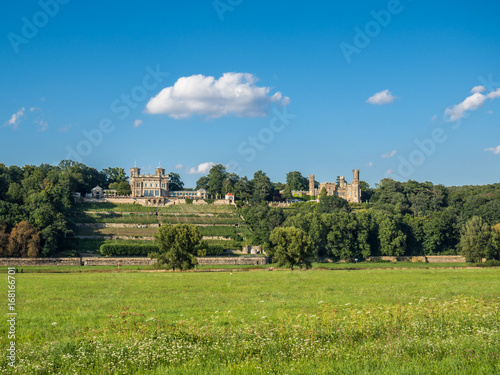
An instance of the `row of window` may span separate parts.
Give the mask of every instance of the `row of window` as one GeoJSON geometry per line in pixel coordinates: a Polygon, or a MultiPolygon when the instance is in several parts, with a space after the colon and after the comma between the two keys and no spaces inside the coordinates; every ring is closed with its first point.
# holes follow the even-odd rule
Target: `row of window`
{"type": "Polygon", "coordinates": [[[171,192],[170,196],[197,196],[197,193],[195,192],[171,192]]]}
{"type": "MultiPolygon", "coordinates": [[[[154,183],[144,183],[144,187],[146,188],[148,187],[152,187],[150,188],[154,187],[158,188],[158,183],[152,184],[154,183]]],[[[141,183],[139,182],[137,182],[136,185],[137,188],[139,188],[141,187],[141,183]]],[[[162,188],[166,188],[166,183],[163,183],[162,186],[162,188]]]]}

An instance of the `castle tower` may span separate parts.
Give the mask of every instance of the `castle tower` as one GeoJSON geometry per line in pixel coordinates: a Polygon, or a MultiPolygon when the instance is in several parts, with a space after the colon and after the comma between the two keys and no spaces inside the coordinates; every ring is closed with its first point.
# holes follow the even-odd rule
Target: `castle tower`
{"type": "Polygon", "coordinates": [[[314,174],[310,174],[309,177],[309,195],[311,196],[315,196],[315,176],[314,174]]]}
{"type": "Polygon", "coordinates": [[[360,170],[356,168],[353,172],[352,189],[354,193],[353,202],[360,203],[361,203],[361,193],[360,182],[359,178],[360,170]]]}
{"type": "Polygon", "coordinates": [[[155,175],[158,176],[164,176],[165,174],[165,169],[160,167],[157,167],[155,170],[155,175]]]}
{"type": "Polygon", "coordinates": [[[138,177],[140,174],[140,168],[139,168],[135,166],[134,167],[130,169],[130,176],[133,177],[138,177]]]}

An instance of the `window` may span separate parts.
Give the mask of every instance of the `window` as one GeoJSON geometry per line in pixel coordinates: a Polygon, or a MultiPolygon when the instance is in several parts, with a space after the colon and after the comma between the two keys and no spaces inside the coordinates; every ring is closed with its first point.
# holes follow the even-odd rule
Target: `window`
{"type": "Polygon", "coordinates": [[[155,190],[155,196],[159,196],[159,191],[157,190],[155,190]]]}
{"type": "Polygon", "coordinates": [[[137,184],[136,182],[136,187],[140,188],[141,183],[139,181],[137,184]]]}
{"type": "Polygon", "coordinates": [[[158,187],[158,184],[155,184],[155,187],[158,187]]]}

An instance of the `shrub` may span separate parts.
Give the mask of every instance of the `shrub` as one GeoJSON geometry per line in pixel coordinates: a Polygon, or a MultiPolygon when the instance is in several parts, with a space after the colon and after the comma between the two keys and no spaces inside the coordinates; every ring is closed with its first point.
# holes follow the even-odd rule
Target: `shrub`
{"type": "Polygon", "coordinates": [[[476,263],[475,266],[480,267],[500,267],[500,261],[498,260],[487,260],[487,261],[479,263],[476,263]]]}
{"type": "Polygon", "coordinates": [[[218,256],[223,255],[225,250],[224,246],[220,245],[208,245],[206,253],[206,256],[218,256]]]}
{"type": "Polygon", "coordinates": [[[151,253],[158,252],[159,249],[157,245],[153,244],[103,244],[100,248],[100,254],[107,256],[147,256],[151,253]]]}

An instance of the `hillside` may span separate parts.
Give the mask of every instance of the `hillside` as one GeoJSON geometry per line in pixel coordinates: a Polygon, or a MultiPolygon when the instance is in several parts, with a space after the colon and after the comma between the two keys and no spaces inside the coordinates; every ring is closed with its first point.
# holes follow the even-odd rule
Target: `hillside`
{"type": "Polygon", "coordinates": [[[73,214],[73,220],[75,224],[73,236],[67,238],[67,245],[68,253],[97,253],[101,245],[105,243],[151,243],[158,228],[162,224],[188,223],[198,227],[206,242],[210,245],[222,245],[225,249],[240,250],[248,234],[248,228],[234,206],[209,204],[203,205],[181,204],[164,207],[147,207],[134,204],[92,203],[81,203],[76,205],[73,214]]]}

